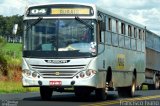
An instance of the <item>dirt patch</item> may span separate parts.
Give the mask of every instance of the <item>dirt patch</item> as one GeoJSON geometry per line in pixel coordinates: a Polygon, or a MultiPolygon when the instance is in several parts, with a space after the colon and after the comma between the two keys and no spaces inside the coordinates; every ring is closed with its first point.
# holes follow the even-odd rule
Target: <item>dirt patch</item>
{"type": "Polygon", "coordinates": [[[22,77],[22,70],[20,66],[8,66],[8,74],[7,75],[3,75],[3,73],[0,77],[0,80],[3,81],[21,81],[22,77]]]}
{"type": "Polygon", "coordinates": [[[17,67],[14,72],[12,76],[12,79],[15,81],[21,81],[22,77],[22,72],[21,67],[17,67]]]}

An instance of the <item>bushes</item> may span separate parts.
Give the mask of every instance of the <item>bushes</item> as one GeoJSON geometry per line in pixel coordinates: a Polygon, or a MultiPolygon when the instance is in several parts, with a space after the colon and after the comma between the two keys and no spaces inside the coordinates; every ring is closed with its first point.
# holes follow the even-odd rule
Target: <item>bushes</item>
{"type": "Polygon", "coordinates": [[[0,36],[0,51],[5,44],[6,44],[6,40],[3,40],[5,39],[0,36]]]}
{"type": "Polygon", "coordinates": [[[4,53],[6,52],[1,52],[0,55],[0,76],[3,76],[7,78],[5,79],[11,80],[15,80],[13,79],[18,80],[19,79],[20,81],[21,77],[21,74],[20,76],[21,72],[21,58],[16,58],[12,55],[8,55],[4,53]]]}
{"type": "Polygon", "coordinates": [[[8,71],[7,66],[7,61],[4,57],[1,51],[0,53],[0,74],[6,76],[8,75],[8,72],[7,69],[8,71]]]}
{"type": "Polygon", "coordinates": [[[4,39],[0,38],[0,79],[3,79],[4,76],[6,81],[6,79],[9,80],[14,80],[14,79],[16,80],[21,79],[21,51],[21,46],[17,46],[17,44],[13,44],[12,42],[12,44],[6,43],[4,39]],[[18,48],[20,48],[19,50],[16,50],[18,48]],[[15,50],[14,48],[15,48],[16,48],[15,50]]]}
{"type": "Polygon", "coordinates": [[[6,43],[6,41],[2,38],[0,36],[0,75],[6,75],[4,76],[8,75],[7,68],[7,61],[4,57],[4,51],[3,53],[2,48],[6,43]]]}

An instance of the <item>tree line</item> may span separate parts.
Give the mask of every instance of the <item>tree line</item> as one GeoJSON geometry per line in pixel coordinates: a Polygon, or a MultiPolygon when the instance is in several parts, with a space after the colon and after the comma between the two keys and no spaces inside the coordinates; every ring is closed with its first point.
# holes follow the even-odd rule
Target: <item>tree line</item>
{"type": "Polygon", "coordinates": [[[13,33],[13,28],[15,24],[18,24],[17,36],[22,36],[23,30],[23,16],[19,15],[8,16],[4,16],[0,15],[0,36],[6,37],[7,36],[13,36],[12,31],[13,33]]]}

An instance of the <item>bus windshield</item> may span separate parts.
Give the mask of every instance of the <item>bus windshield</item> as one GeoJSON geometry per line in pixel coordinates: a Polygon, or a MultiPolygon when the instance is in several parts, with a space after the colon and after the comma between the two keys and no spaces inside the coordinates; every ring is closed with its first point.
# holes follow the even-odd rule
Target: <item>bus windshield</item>
{"type": "MultiPolygon", "coordinates": [[[[25,21],[25,26],[26,28],[30,26],[32,27],[30,28],[29,28],[25,31],[24,36],[24,47],[23,56],[26,57],[46,58],[48,57],[51,58],[78,57],[89,57],[93,56],[93,53],[95,56],[96,47],[95,49],[96,46],[94,45],[95,43],[94,29],[89,28],[88,26],[74,19],[44,19],[33,25],[31,24],[35,22],[35,20],[29,20],[25,21]]],[[[89,25],[94,26],[92,25],[96,23],[93,20],[82,20],[89,25]]]]}

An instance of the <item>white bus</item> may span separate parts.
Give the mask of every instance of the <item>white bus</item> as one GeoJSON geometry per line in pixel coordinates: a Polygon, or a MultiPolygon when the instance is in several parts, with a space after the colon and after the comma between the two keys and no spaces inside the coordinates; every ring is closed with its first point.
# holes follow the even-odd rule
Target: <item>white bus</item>
{"type": "Polygon", "coordinates": [[[22,71],[23,69],[22,77],[23,87],[40,87],[40,92],[42,100],[47,100],[51,99],[53,91],[64,92],[71,91],[75,92],[75,95],[82,97],[89,96],[94,90],[97,99],[105,100],[107,91],[116,88],[120,96],[128,96],[132,97],[134,94],[136,86],[141,84],[145,79],[145,26],[143,26],[134,22],[116,15],[105,10],[100,8],[93,4],[73,3],[56,3],[52,4],[48,4],[36,5],[29,6],[24,16],[24,35],[23,58],[22,71]]]}

